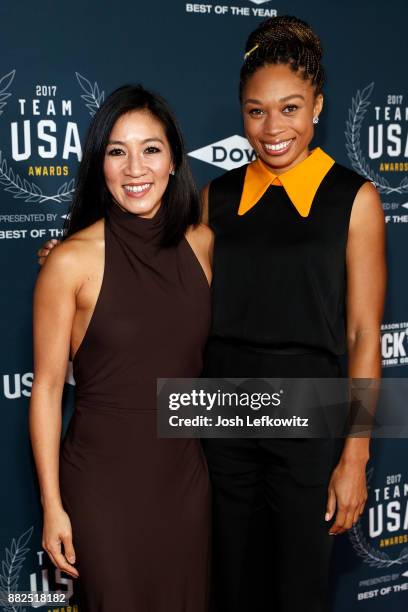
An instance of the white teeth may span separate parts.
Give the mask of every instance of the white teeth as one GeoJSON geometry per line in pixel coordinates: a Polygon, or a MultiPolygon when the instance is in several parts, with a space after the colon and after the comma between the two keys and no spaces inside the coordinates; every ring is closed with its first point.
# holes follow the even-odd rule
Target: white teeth
{"type": "Polygon", "coordinates": [[[275,145],[265,143],[265,148],[269,150],[276,151],[282,150],[288,146],[292,140],[291,138],[290,140],[281,142],[275,145]]]}
{"type": "Polygon", "coordinates": [[[124,186],[125,190],[130,192],[139,193],[146,190],[150,187],[150,184],[142,184],[144,185],[140,185],[134,186],[126,185],[124,186]]]}

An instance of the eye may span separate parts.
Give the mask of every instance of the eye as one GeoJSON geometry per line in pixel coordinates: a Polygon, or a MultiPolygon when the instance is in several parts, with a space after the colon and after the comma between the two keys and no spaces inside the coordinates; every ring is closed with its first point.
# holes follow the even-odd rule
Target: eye
{"type": "Polygon", "coordinates": [[[290,113],[294,112],[299,108],[297,107],[299,106],[291,104],[293,105],[288,105],[284,107],[283,111],[287,113],[287,114],[290,113]]]}
{"type": "Polygon", "coordinates": [[[145,149],[145,153],[152,154],[160,152],[160,149],[158,147],[151,145],[145,149]]]}
{"type": "Polygon", "coordinates": [[[248,111],[248,114],[254,117],[256,117],[261,116],[264,112],[262,109],[258,108],[253,108],[248,111]]]}
{"type": "Polygon", "coordinates": [[[125,153],[124,152],[122,149],[118,148],[112,148],[107,153],[107,154],[112,156],[116,156],[120,155],[125,153]]]}

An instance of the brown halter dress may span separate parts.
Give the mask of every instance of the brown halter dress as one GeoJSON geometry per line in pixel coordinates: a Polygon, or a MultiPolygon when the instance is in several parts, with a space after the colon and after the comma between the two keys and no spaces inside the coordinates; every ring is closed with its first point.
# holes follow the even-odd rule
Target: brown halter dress
{"type": "Polygon", "coordinates": [[[158,245],[163,229],[162,209],[151,219],[144,219],[121,210],[117,205],[113,205],[105,222],[105,263],[103,281],[91,321],[73,362],[76,391],[75,411],[62,446],[60,465],[60,486],[64,506],[71,520],[80,581],[81,612],[205,612],[207,605],[209,526],[209,483],[206,463],[198,439],[159,439],[156,432],[156,377],[197,377],[201,371],[203,350],[210,325],[210,290],[203,270],[185,237],[176,247],[161,249],[158,245]]]}

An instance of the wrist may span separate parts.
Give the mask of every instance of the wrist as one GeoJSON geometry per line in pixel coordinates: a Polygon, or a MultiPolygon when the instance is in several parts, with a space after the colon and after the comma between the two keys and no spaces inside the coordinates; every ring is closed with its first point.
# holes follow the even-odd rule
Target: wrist
{"type": "Polygon", "coordinates": [[[365,438],[346,438],[344,445],[343,450],[341,457],[341,463],[346,464],[366,465],[369,460],[370,456],[370,438],[363,437],[365,438]]]}
{"type": "Polygon", "coordinates": [[[340,464],[348,466],[366,466],[370,458],[368,451],[362,451],[356,452],[355,448],[351,451],[345,449],[342,454],[340,460],[340,464]]]}
{"type": "Polygon", "coordinates": [[[369,457],[360,457],[350,456],[350,457],[346,455],[347,456],[342,456],[339,463],[343,466],[346,467],[364,468],[365,469],[369,459],[369,457]]]}
{"type": "Polygon", "coordinates": [[[63,510],[63,506],[61,498],[41,498],[41,502],[43,509],[44,512],[51,512],[56,511],[63,510]]]}

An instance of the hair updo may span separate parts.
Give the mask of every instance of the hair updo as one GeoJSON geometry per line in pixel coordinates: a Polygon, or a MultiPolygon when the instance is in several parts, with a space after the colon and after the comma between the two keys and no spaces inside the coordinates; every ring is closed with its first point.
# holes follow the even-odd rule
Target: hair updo
{"type": "Polygon", "coordinates": [[[248,37],[245,49],[246,53],[244,63],[241,69],[239,93],[241,101],[243,89],[247,81],[258,69],[271,64],[287,64],[295,72],[299,72],[301,77],[305,80],[310,80],[317,95],[321,93],[324,81],[324,70],[321,64],[322,48],[320,40],[307,23],[293,16],[277,16],[263,21],[248,37]]]}

